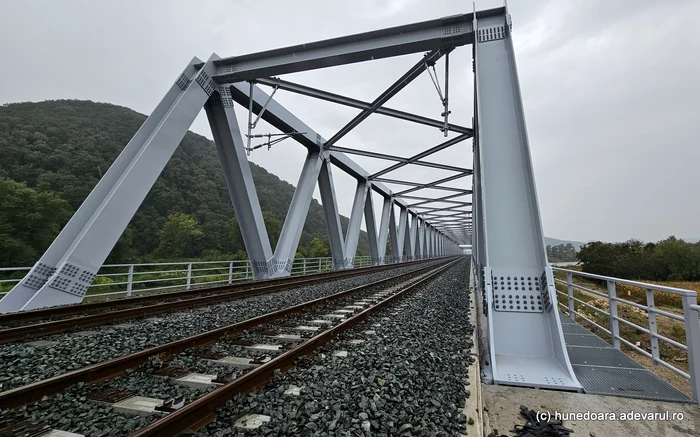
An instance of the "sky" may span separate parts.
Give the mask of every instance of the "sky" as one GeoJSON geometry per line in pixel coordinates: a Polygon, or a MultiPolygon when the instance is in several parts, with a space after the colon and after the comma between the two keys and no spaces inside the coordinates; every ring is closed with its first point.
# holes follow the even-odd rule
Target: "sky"
{"type": "MultiPolygon", "coordinates": [[[[622,241],[631,238],[655,241],[669,236],[700,237],[700,204],[696,193],[700,184],[700,108],[700,56],[700,28],[690,20],[700,14],[700,2],[689,0],[662,2],[650,0],[509,0],[514,44],[543,226],[546,236],[570,240],[622,241]]],[[[194,55],[205,61],[212,53],[226,57],[470,12],[472,4],[461,0],[321,0],[137,1],[104,2],[68,0],[0,0],[0,58],[7,60],[0,70],[0,103],[54,99],[84,99],[123,105],[145,114],[150,113],[194,55]]],[[[371,102],[421,58],[419,53],[400,57],[286,75],[284,79],[371,102]]],[[[374,114],[339,142],[340,146],[408,157],[445,140],[440,131],[374,114]]],[[[327,139],[356,115],[357,110],[279,91],[274,98],[327,139]]],[[[473,94],[470,46],[463,47],[450,54],[450,122],[471,127],[473,94]]],[[[306,149],[290,139],[271,148],[253,151],[249,159],[296,186],[306,149]]],[[[443,108],[429,76],[424,73],[385,105],[437,119],[443,108]]],[[[472,168],[471,139],[430,157],[430,161],[472,168]]],[[[337,170],[333,172],[340,213],[349,215],[355,186],[351,178],[337,170]]],[[[451,174],[425,167],[409,166],[385,176],[429,182],[451,174]]],[[[190,128],[195,132],[213,138],[203,110],[190,128]]],[[[389,162],[352,157],[370,172],[386,167],[389,162]]],[[[480,10],[503,5],[503,0],[482,0],[475,5],[480,10]]],[[[245,130],[246,108],[236,107],[240,125],[245,130]]],[[[262,121],[253,133],[276,132],[262,121]]],[[[459,179],[447,185],[469,187],[470,179],[459,179]]],[[[441,82],[445,71],[442,60],[435,66],[441,82]]],[[[424,190],[425,195],[447,194],[434,190],[424,190]]]]}

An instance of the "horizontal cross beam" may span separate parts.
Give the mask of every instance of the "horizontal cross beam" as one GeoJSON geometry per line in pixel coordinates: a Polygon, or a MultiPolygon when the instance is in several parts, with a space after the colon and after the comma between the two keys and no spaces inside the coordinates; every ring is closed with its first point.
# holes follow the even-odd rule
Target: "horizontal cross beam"
{"type": "MultiPolygon", "coordinates": [[[[463,173],[444,178],[433,182],[421,184],[409,189],[396,193],[395,192],[395,196],[399,196],[422,189],[430,188],[437,189],[452,191],[458,191],[464,194],[472,192],[469,190],[450,187],[445,187],[438,185],[440,184],[451,181],[471,175],[471,171],[463,173]]],[[[379,178],[374,180],[380,180],[379,178]]]]}
{"type": "MultiPolygon", "coordinates": [[[[384,154],[356,149],[352,149],[333,145],[329,150],[341,152],[347,154],[351,154],[373,158],[408,163],[409,158],[404,158],[392,155],[384,154]]],[[[470,169],[425,161],[409,162],[411,164],[451,171],[462,172],[470,171],[470,169]]]]}
{"type": "Polygon", "coordinates": [[[406,159],[405,161],[386,168],[370,176],[370,178],[374,179],[385,174],[398,169],[406,165],[418,162],[418,160],[459,143],[471,137],[469,134],[464,134],[446,141],[425,151],[406,159]]]}
{"type": "MultiPolygon", "coordinates": [[[[278,89],[299,94],[358,109],[366,110],[371,108],[371,103],[299,84],[277,78],[257,78],[256,83],[278,88],[278,89]]],[[[375,113],[415,123],[438,128],[444,128],[444,121],[440,120],[435,120],[430,118],[407,112],[381,106],[375,109],[375,113]]],[[[473,135],[473,129],[449,123],[447,127],[449,131],[465,134],[473,135]]]]}
{"type": "Polygon", "coordinates": [[[414,80],[426,69],[428,64],[433,64],[443,55],[451,50],[451,47],[446,49],[436,49],[427,54],[371,103],[370,107],[362,111],[344,126],[325,143],[323,147],[328,148],[334,144],[356,127],[390,99],[414,80]]]}
{"type": "MultiPolygon", "coordinates": [[[[474,14],[468,13],[421,22],[304,44],[244,55],[220,59],[215,64],[218,68],[214,79],[219,83],[237,82],[278,75],[322,68],[428,51],[445,47],[457,47],[474,42],[473,22],[474,14]]],[[[477,18],[492,16],[505,16],[505,8],[501,7],[476,13],[477,18]]]]}

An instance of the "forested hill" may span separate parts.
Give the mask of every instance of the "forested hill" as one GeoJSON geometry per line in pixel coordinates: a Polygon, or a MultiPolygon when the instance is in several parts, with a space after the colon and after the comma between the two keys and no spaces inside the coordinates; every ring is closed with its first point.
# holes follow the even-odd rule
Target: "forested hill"
{"type": "MultiPolygon", "coordinates": [[[[74,100],[10,104],[0,107],[0,266],[32,265],[79,206],[147,117],[130,109],[109,104],[74,100]]],[[[108,259],[110,263],[155,260],[205,258],[210,259],[245,258],[244,248],[214,143],[202,136],[188,132],[108,259]]],[[[251,168],[271,242],[274,249],[295,188],[251,162],[251,168]]],[[[314,199],[309,211],[297,256],[326,256],[328,243],[322,206],[314,199]]],[[[363,231],[357,254],[368,253],[367,235],[363,231]]],[[[349,219],[341,217],[342,226],[346,227],[349,219]]]]}

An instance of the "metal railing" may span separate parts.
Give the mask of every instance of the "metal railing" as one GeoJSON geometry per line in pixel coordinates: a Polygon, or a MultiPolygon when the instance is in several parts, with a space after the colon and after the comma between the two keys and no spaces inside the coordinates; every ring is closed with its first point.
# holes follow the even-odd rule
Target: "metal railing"
{"type": "Polygon", "coordinates": [[[567,304],[557,303],[568,312],[569,316],[574,321],[579,317],[607,334],[611,337],[613,347],[619,350],[623,344],[652,360],[654,364],[661,365],[689,380],[693,398],[696,402],[700,401],[700,307],[697,303],[697,293],[694,291],[580,272],[555,267],[553,270],[566,273],[566,280],[555,279],[555,283],[564,284],[567,288],[566,293],[558,290],[556,294],[567,297],[567,304]],[[681,343],[658,333],[658,325],[657,316],[664,317],[683,323],[685,330],[685,343],[681,343]],[[687,373],[660,357],[660,341],[687,353],[689,369],[687,373]],[[664,292],[679,296],[682,304],[683,314],[678,314],[657,308],[655,302],[655,292],[664,292]],[[628,340],[622,337],[620,333],[620,323],[649,335],[651,353],[628,340]],[[648,323],[645,328],[621,317],[618,310],[618,304],[627,305],[643,311],[647,314],[648,323]],[[643,289],[646,294],[646,306],[617,296],[617,284],[622,284],[643,289]],[[587,294],[607,299],[609,311],[595,307],[587,302],[574,296],[575,288],[587,294]],[[576,311],[575,303],[607,317],[609,321],[609,328],[605,327],[576,311]],[[574,275],[599,281],[605,281],[607,292],[605,293],[574,283],[574,275]]]}
{"type": "MultiPolygon", "coordinates": [[[[146,293],[174,291],[196,287],[223,285],[253,279],[253,272],[249,260],[224,260],[222,261],[191,261],[179,262],[103,265],[86,294],[86,298],[98,298],[128,296],[146,293]]],[[[321,258],[302,258],[294,259],[291,272],[293,276],[327,272],[333,270],[333,260],[329,257],[321,258]]],[[[11,288],[23,279],[31,267],[9,267],[0,269],[0,297],[4,296],[11,288]]],[[[354,257],[354,267],[365,267],[373,265],[369,256],[354,257]]],[[[393,263],[391,256],[385,256],[384,265],[393,263]]]]}

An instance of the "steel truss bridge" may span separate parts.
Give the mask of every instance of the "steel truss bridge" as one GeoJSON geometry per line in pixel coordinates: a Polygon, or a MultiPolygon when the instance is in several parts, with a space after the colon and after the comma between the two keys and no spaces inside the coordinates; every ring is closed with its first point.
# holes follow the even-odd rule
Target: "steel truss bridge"
{"type": "Polygon", "coordinates": [[[80,302],[93,279],[201,109],[206,111],[255,279],[289,276],[316,182],[319,187],[327,225],[334,270],[353,268],[363,215],[366,224],[372,264],[383,263],[388,238],[394,261],[419,259],[461,253],[460,245],[472,244],[474,274],[488,328],[489,375],[495,383],[575,390],[581,389],[568,358],[558,314],[552,269],[548,266],[513,48],[511,20],[506,8],[498,8],[224,59],[213,53],[205,62],[194,57],[45,253],[22,280],[0,302],[0,313],[80,302]],[[305,162],[275,250],[270,245],[246,154],[252,150],[250,139],[265,136],[268,146],[289,137],[307,148],[305,162]],[[472,128],[449,121],[449,67],[442,88],[436,75],[431,76],[444,106],[443,119],[433,119],[385,107],[390,99],[439,60],[449,61],[449,53],[471,45],[475,88],[472,128]],[[417,63],[374,100],[367,102],[282,80],[279,75],[417,53],[417,63]],[[374,113],[432,127],[458,135],[408,158],[341,147],[342,138],[374,113]],[[279,89],[362,110],[328,140],[272,98],[279,89]],[[342,232],[332,172],[339,170],[353,177],[357,182],[347,233],[342,232]],[[459,144],[472,138],[473,169],[435,163],[424,159],[439,151],[459,144]],[[390,179],[386,174],[409,165],[453,171],[454,175],[429,182],[390,179]],[[354,154],[390,161],[391,165],[376,173],[369,173],[348,156],[354,154]],[[236,119],[236,103],[248,109],[248,134],[243,136],[236,119]],[[282,134],[254,135],[252,129],[261,118],[282,134]],[[379,223],[375,223],[371,191],[384,198],[379,223]],[[448,186],[448,182],[471,177],[471,189],[448,186]],[[434,197],[418,195],[423,188],[445,191],[445,196],[434,197]],[[393,193],[387,183],[404,185],[408,188],[393,193]]]}

